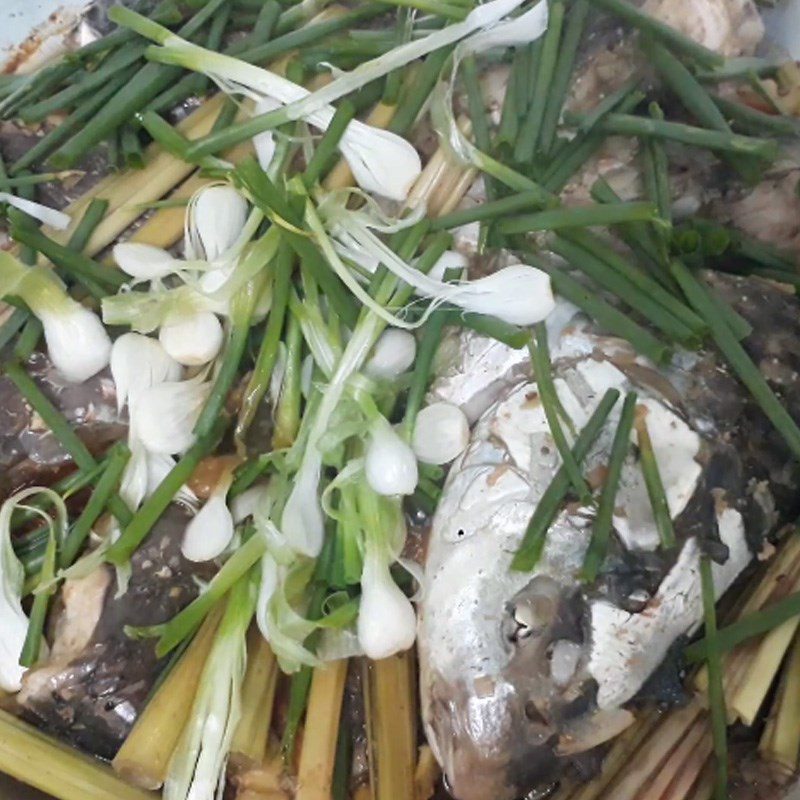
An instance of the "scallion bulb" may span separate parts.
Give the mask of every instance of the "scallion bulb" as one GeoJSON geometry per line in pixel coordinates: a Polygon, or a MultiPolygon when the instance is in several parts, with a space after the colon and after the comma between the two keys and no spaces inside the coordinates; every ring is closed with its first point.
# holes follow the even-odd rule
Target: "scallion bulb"
{"type": "Polygon", "coordinates": [[[425,463],[437,465],[449,463],[466,449],[470,433],[467,417],[458,406],[444,402],[438,402],[421,409],[416,419],[412,440],[413,450],[419,460],[425,463]]]}
{"type": "Polygon", "coordinates": [[[368,543],[361,580],[362,593],[357,626],[359,642],[366,656],[374,660],[383,659],[412,647],[416,637],[416,616],[411,602],[393,580],[390,571],[390,563],[382,548],[368,543]]]}
{"type": "Polygon", "coordinates": [[[180,380],[182,372],[181,366],[168,354],[156,339],[133,332],[124,334],[116,339],[111,350],[110,367],[116,390],[118,408],[120,412],[127,402],[132,401],[137,393],[149,387],[167,381],[172,382],[180,380]]]}
{"type": "Polygon", "coordinates": [[[182,553],[189,560],[195,562],[209,561],[220,555],[232,540],[234,533],[234,521],[226,501],[226,496],[232,482],[232,471],[228,471],[218,482],[207,501],[186,528],[182,544],[182,553]]]}
{"type": "Polygon", "coordinates": [[[458,279],[465,279],[468,266],[468,260],[465,255],[457,251],[449,250],[443,253],[436,262],[428,274],[430,278],[440,281],[444,281],[447,273],[452,270],[457,270],[458,279]]]}
{"type": "MultiPolygon", "coordinates": [[[[274,157],[276,150],[275,136],[273,131],[269,130],[255,135],[252,140],[259,164],[264,171],[268,169],[274,157]]],[[[265,97],[257,101],[254,108],[254,116],[258,116],[274,110],[280,107],[280,103],[269,97],[265,97]]]]}
{"type": "Polygon", "coordinates": [[[187,259],[202,259],[213,262],[223,258],[231,249],[244,229],[248,213],[248,204],[244,197],[232,187],[225,185],[212,185],[199,190],[191,200],[187,209],[186,221],[185,246],[187,259]]]}
{"type": "Polygon", "coordinates": [[[364,367],[365,373],[375,378],[393,379],[405,372],[413,365],[416,353],[416,340],[410,332],[394,328],[390,328],[384,331],[374,346],[371,354],[364,367]]]}
{"type": "Polygon", "coordinates": [[[167,251],[162,248],[147,244],[135,242],[123,242],[114,246],[112,253],[117,266],[124,272],[138,281],[147,281],[161,279],[175,272],[183,266],[183,262],[176,259],[167,251]]]}
{"type": "Polygon", "coordinates": [[[195,442],[193,428],[211,388],[211,384],[203,381],[201,375],[189,380],[176,382],[167,382],[147,388],[138,396],[134,407],[132,420],[137,436],[147,450],[153,453],[171,454],[184,452],[195,442]]]}
{"type": "Polygon", "coordinates": [[[176,317],[162,325],[159,331],[159,340],[164,349],[175,361],[186,366],[198,366],[206,364],[215,358],[222,347],[224,336],[221,324],[217,316],[209,311],[198,311],[193,314],[176,317]]]}
{"type": "Polygon", "coordinates": [[[370,439],[366,450],[364,466],[366,479],[371,488],[377,493],[384,496],[409,495],[415,491],[418,481],[418,469],[416,456],[408,443],[399,436],[385,418],[379,417],[370,425],[370,439]]]}

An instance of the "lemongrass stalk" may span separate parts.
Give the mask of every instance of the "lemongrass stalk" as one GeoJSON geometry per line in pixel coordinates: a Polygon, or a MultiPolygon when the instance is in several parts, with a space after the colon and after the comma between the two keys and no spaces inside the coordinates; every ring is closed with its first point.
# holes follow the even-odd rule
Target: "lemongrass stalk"
{"type": "MultiPolygon", "coordinates": [[[[658,800],[685,800],[688,794],[701,776],[713,752],[713,744],[710,735],[704,725],[704,735],[671,777],[671,781],[666,791],[658,800]]],[[[730,797],[726,794],[726,800],[730,797]]]]}
{"type": "Polygon", "coordinates": [[[414,800],[431,800],[435,793],[442,774],[442,771],[431,749],[427,744],[419,748],[419,753],[414,776],[414,800]]]}
{"type": "Polygon", "coordinates": [[[151,794],[124,782],[106,765],[97,759],[83,754],[73,748],[59,742],[5,711],[0,710],[0,772],[60,800],[107,800],[112,797],[116,800],[154,800],[151,794]]]}
{"type": "Polygon", "coordinates": [[[329,800],[332,788],[335,758],[348,664],[347,660],[342,659],[314,669],[308,701],[303,739],[297,778],[296,800],[329,800]]]}
{"type": "Polygon", "coordinates": [[[769,632],[760,643],[757,653],[749,665],[746,679],[730,701],[730,708],[745,725],[752,726],[780,668],[786,653],[800,625],[800,616],[788,620],[769,632]]]}
{"type": "Polygon", "coordinates": [[[763,759],[776,763],[791,773],[796,771],[798,764],[798,754],[800,750],[800,726],[796,724],[800,716],[800,636],[795,636],[788,660],[782,674],[780,683],[767,726],[759,743],[759,753],[763,759]]]}
{"type": "Polygon", "coordinates": [[[683,800],[709,800],[713,793],[714,781],[714,767],[712,762],[707,762],[695,784],[683,800]]]}
{"type": "Polygon", "coordinates": [[[161,684],[147,704],[112,762],[112,766],[116,773],[130,783],[144,789],[155,790],[161,787],[167,775],[169,762],[188,718],[204,666],[210,652],[222,614],[222,609],[216,609],[209,615],[176,665],[161,684]]]}
{"type": "Polygon", "coordinates": [[[248,634],[248,650],[247,669],[242,687],[242,712],[231,742],[231,758],[238,765],[260,765],[266,756],[268,737],[278,675],[278,667],[274,656],[268,644],[255,625],[248,634]]]}
{"type": "Polygon", "coordinates": [[[414,658],[412,650],[383,660],[364,663],[364,679],[370,764],[370,782],[373,789],[374,800],[415,800],[415,790],[417,697],[414,686],[414,658]]]}

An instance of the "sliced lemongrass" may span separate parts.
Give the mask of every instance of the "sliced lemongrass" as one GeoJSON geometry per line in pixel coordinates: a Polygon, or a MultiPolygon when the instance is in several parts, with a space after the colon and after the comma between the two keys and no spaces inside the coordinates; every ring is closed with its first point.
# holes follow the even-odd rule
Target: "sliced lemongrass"
{"type": "MultiPolygon", "coordinates": [[[[566,469],[562,466],[552,479],[535,509],[520,545],[512,561],[511,568],[520,571],[527,571],[533,569],[543,552],[548,529],[560,509],[569,486],[569,480],[566,469]]],[[[591,446],[599,435],[608,416],[620,396],[617,390],[609,389],[604,395],[584,427],[577,436],[572,450],[575,461],[580,464],[586,456],[591,446]]]]}

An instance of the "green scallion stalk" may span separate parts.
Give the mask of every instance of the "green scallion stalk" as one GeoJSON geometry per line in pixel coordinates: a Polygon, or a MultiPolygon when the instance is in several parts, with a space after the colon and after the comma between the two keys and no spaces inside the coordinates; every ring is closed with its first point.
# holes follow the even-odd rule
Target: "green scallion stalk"
{"type": "Polygon", "coordinates": [[[787,137],[797,136],[800,132],[800,122],[795,118],[784,115],[765,113],[739,102],[732,101],[717,95],[711,95],[711,98],[727,120],[747,134],[758,136],[762,135],[766,132],[770,132],[776,136],[787,137]]]}
{"type": "Polygon", "coordinates": [[[717,626],[714,585],[711,561],[705,553],[700,556],[700,571],[706,638],[706,656],[708,671],[708,695],[711,720],[716,770],[715,775],[715,800],[728,800],[728,771],[727,718],[723,673],[720,652],[717,646],[717,626]]]}
{"type": "Polygon", "coordinates": [[[800,428],[771,389],[758,368],[749,357],[730,327],[726,319],[719,315],[718,308],[709,298],[709,294],[685,265],[674,259],[670,265],[671,272],[683,291],[689,302],[706,321],[716,344],[734,371],[783,438],[796,458],[800,458],[800,428]]]}
{"type": "Polygon", "coordinates": [[[265,276],[262,272],[243,286],[233,298],[231,312],[231,327],[229,337],[221,357],[221,365],[210,394],[194,427],[194,432],[198,438],[203,440],[210,436],[221,415],[229,392],[232,386],[245,351],[255,308],[265,283],[265,276]]]}
{"type": "Polygon", "coordinates": [[[689,309],[683,307],[679,300],[673,296],[633,265],[627,270],[628,263],[623,259],[607,259],[605,250],[596,251],[580,238],[571,240],[565,237],[556,237],[550,245],[551,249],[601,286],[612,292],[624,302],[672,339],[689,344],[699,344],[700,333],[705,330],[702,320],[689,309]]]}
{"type": "Polygon", "coordinates": [[[251,535],[249,539],[229,558],[211,580],[203,593],[161,627],[161,634],[156,646],[156,653],[159,658],[163,658],[188,637],[194,634],[210,611],[227,593],[235,585],[246,575],[266,551],[266,541],[261,535],[251,535]]]}
{"type": "Polygon", "coordinates": [[[497,146],[508,145],[512,146],[517,139],[519,128],[519,120],[521,112],[518,106],[518,101],[522,92],[518,85],[524,80],[523,75],[525,67],[525,47],[517,47],[514,52],[501,114],[499,127],[497,131],[495,142],[497,146]]]}
{"type": "Polygon", "coordinates": [[[389,131],[402,135],[406,134],[412,128],[438,80],[442,69],[452,51],[452,47],[445,47],[428,55],[413,80],[401,95],[396,111],[388,127],[389,131]]]}
{"type": "Polygon", "coordinates": [[[286,246],[280,246],[274,262],[274,273],[271,306],[264,333],[254,367],[243,396],[235,431],[235,437],[241,448],[248,429],[254,418],[258,408],[268,389],[276,361],[287,309],[293,264],[291,252],[286,246]]]}
{"type": "Polygon", "coordinates": [[[633,426],[637,396],[635,392],[629,392],[626,396],[610,452],[607,474],[599,502],[592,530],[592,537],[584,559],[581,575],[582,580],[591,584],[596,580],[607,553],[616,501],[622,469],[630,447],[630,437],[633,426]]]}
{"type": "Polygon", "coordinates": [[[17,188],[45,183],[61,181],[80,173],[68,171],[62,172],[35,173],[9,178],[4,171],[0,175],[0,189],[7,191],[17,188]]]}
{"type": "MultiPolygon", "coordinates": [[[[597,127],[603,133],[647,138],[652,137],[675,141],[685,144],[736,155],[757,157],[766,161],[774,161],[780,152],[776,141],[762,138],[752,137],[695,127],[685,124],[612,112],[598,122],[597,127]]],[[[580,124],[582,116],[569,114],[567,120],[569,124],[580,124]]]]}
{"type": "Polygon", "coordinates": [[[548,93],[541,125],[540,142],[540,150],[545,157],[552,152],[561,113],[568,93],[578,49],[582,38],[589,9],[588,0],[577,0],[571,3],[564,28],[564,34],[548,93]]]}
{"type": "MultiPolygon", "coordinates": [[[[38,661],[50,599],[57,589],[54,583],[46,590],[35,593],[29,617],[29,622],[26,636],[20,656],[19,665],[26,667],[31,667],[38,661]]],[[[38,586],[43,586],[52,582],[55,576],[57,548],[57,538],[55,532],[51,531],[44,554],[38,581],[38,586]]]]}
{"type": "Polygon", "coordinates": [[[19,115],[25,123],[30,124],[41,122],[51,115],[63,109],[75,107],[79,101],[101,88],[107,81],[137,62],[143,57],[147,45],[137,42],[132,42],[116,52],[100,65],[97,70],[84,72],[83,77],[66,88],[45,100],[23,108],[19,115]]]}
{"type": "Polygon", "coordinates": [[[651,202],[634,201],[612,205],[601,204],[550,209],[532,214],[501,219],[496,225],[500,232],[508,235],[575,227],[604,226],[629,222],[659,222],[658,208],[651,202]]]}
{"type": "Polygon", "coordinates": [[[573,424],[558,396],[552,373],[552,368],[549,355],[549,345],[545,323],[538,323],[535,327],[535,339],[530,339],[528,344],[538,391],[541,402],[554,443],[562,461],[563,467],[576,495],[585,506],[593,502],[592,493],[583,477],[580,467],[573,455],[561,424],[562,418],[571,429],[573,424]]]}
{"type": "MultiPolygon", "coordinates": [[[[387,106],[396,106],[400,97],[403,81],[403,77],[406,73],[407,69],[397,69],[387,75],[382,95],[381,102],[387,106]]],[[[407,41],[412,32],[414,19],[411,11],[405,7],[397,10],[397,17],[394,36],[391,45],[398,46],[407,41]]]]}
{"type": "MultiPolygon", "coordinates": [[[[103,105],[89,123],[51,156],[52,163],[64,167],[70,167],[79,161],[87,151],[117,130],[121,124],[127,121],[161,91],[180,76],[181,70],[174,67],[151,63],[146,65],[103,105]]],[[[184,38],[192,37],[228,0],[209,0],[177,33],[184,38]]],[[[109,19],[113,14],[109,10],[109,19]]]]}
{"type": "Polygon", "coordinates": [[[90,202],[80,222],[71,235],[67,243],[67,248],[75,252],[83,252],[85,249],[94,231],[102,220],[108,209],[109,205],[109,201],[105,199],[94,197],[90,202]]]}
{"type": "Polygon", "coordinates": [[[663,483],[646,421],[647,409],[643,406],[637,406],[633,425],[636,432],[641,467],[656,526],[659,533],[662,547],[666,550],[673,548],[676,544],[676,540],[671,516],[663,483]]]}
{"type": "Polygon", "coordinates": [[[454,314],[452,323],[466,328],[503,343],[513,349],[521,349],[527,346],[531,334],[527,329],[512,325],[492,316],[468,312],[454,314]]]}
{"type": "Polygon", "coordinates": [[[14,347],[14,357],[19,361],[23,363],[27,361],[36,348],[40,340],[43,333],[43,325],[36,316],[30,316],[27,320],[14,347]]]}
{"type": "MultiPolygon", "coordinates": [[[[647,139],[642,142],[644,161],[644,181],[647,195],[655,202],[660,217],[670,223],[672,219],[672,199],[669,178],[669,168],[667,156],[662,141],[655,139],[647,139]]],[[[652,118],[663,120],[663,112],[657,103],[651,103],[649,109],[652,118]]],[[[658,238],[657,244],[663,244],[663,235],[658,238]]]]}
{"type": "Polygon", "coordinates": [[[13,164],[10,170],[12,174],[17,174],[26,169],[47,159],[56,148],[76,133],[102,108],[111,100],[132,77],[136,73],[136,68],[132,68],[116,76],[100,89],[95,95],[73,112],[63,121],[43,136],[13,164]]]}
{"type": "Polygon", "coordinates": [[[309,190],[321,178],[326,167],[336,152],[340,141],[348,125],[355,115],[355,108],[349,101],[345,100],[339,104],[329,126],[316,146],[313,156],[309,161],[303,174],[303,183],[309,190]]]}
{"type": "MultiPolygon", "coordinates": [[[[737,645],[768,632],[800,614],[800,592],[795,592],[759,611],[754,612],[718,631],[716,649],[722,654],[733,650],[737,645]]],[[[707,659],[709,650],[709,642],[704,638],[684,648],[684,656],[689,663],[695,663],[707,659]]]]}
{"type": "Polygon", "coordinates": [[[301,378],[303,343],[302,330],[299,320],[294,314],[290,314],[287,322],[286,343],[286,364],[279,401],[274,413],[275,421],[272,443],[274,448],[279,449],[290,447],[295,441],[301,420],[301,378]]]}
{"type": "Polygon", "coordinates": [[[526,262],[549,273],[554,287],[559,294],[576,305],[608,332],[629,341],[637,351],[656,363],[666,363],[672,355],[668,346],[659,340],[649,331],[635,322],[628,316],[604,301],[596,293],[570,276],[563,270],[555,268],[542,259],[539,259],[531,253],[526,252],[526,262]]]}
{"type": "Polygon", "coordinates": [[[541,49],[530,102],[525,118],[520,127],[514,150],[514,157],[517,162],[524,163],[530,162],[539,148],[541,132],[547,105],[550,98],[561,42],[561,34],[564,20],[565,8],[563,0],[550,0],[548,27],[541,41],[541,49]]]}
{"type": "Polygon", "coordinates": [[[120,566],[126,564],[138,546],[142,542],[158,519],[170,504],[180,488],[189,478],[201,459],[211,451],[226,420],[220,420],[217,427],[205,438],[199,438],[180,459],[165,477],[161,483],[136,512],[126,523],[121,537],[107,549],[105,557],[108,562],[120,566]]]}
{"type": "Polygon", "coordinates": [[[675,28],[658,20],[646,12],[639,9],[624,0],[590,0],[593,4],[616,16],[668,46],[673,50],[679,52],[704,66],[711,67],[723,66],[725,60],[723,56],[707,48],[681,33],[675,28]]]}
{"type": "Polygon", "coordinates": [[[125,126],[121,129],[120,138],[120,146],[123,163],[130,169],[142,169],[144,165],[143,149],[137,129],[130,124],[125,126]]]}
{"type": "Polygon", "coordinates": [[[277,29],[281,15],[281,5],[275,0],[268,0],[260,6],[255,20],[250,27],[248,34],[240,41],[234,43],[224,51],[230,55],[237,55],[255,47],[262,46],[271,40],[277,29]]]}
{"type": "MultiPolygon", "coordinates": [[[[536,566],[544,550],[547,533],[566,497],[570,484],[566,469],[563,465],[557,472],[537,504],[523,538],[522,542],[511,563],[511,569],[518,571],[530,571],[536,566]]],[[[601,431],[609,414],[619,398],[619,391],[610,388],[605,394],[585,426],[578,435],[572,450],[574,460],[579,464],[585,459],[592,445],[601,431]]]]}
{"type": "Polygon", "coordinates": [[[474,222],[480,222],[503,218],[510,214],[529,208],[540,208],[552,204],[552,198],[543,188],[521,192],[495,200],[486,202],[471,208],[458,210],[434,219],[431,225],[432,230],[447,230],[474,222]]]}
{"type": "Polygon", "coordinates": [[[16,308],[9,317],[5,320],[0,328],[0,351],[10,343],[23,327],[31,314],[25,308],[16,308]]]}
{"type": "Polygon", "coordinates": [[[308,666],[302,666],[291,678],[289,692],[289,699],[286,722],[282,736],[281,745],[284,761],[290,764],[293,759],[297,733],[307,705],[313,674],[312,668],[308,666]]]}
{"type": "Polygon", "coordinates": [[[125,444],[120,442],[115,445],[110,452],[105,470],[101,474],[95,488],[83,510],[64,540],[59,556],[59,566],[65,569],[72,565],[88,537],[94,524],[107,506],[110,497],[117,489],[125,467],[130,457],[130,451],[125,444]]]}

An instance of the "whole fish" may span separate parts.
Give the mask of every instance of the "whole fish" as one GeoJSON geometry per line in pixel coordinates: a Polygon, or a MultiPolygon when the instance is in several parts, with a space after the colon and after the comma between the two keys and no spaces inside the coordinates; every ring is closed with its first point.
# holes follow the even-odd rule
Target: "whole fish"
{"type": "MultiPolygon", "coordinates": [[[[479,417],[468,449],[451,468],[432,527],[420,607],[419,643],[423,716],[428,739],[445,771],[453,795],[460,800],[512,800],[554,781],[572,768],[585,768],[594,750],[624,730],[635,719],[630,705],[654,687],[659,669],[678,640],[697,629],[703,618],[698,562],[702,547],[714,557],[713,573],[717,596],[725,591],[759,551],[767,534],[796,509],[800,475],[779,435],[715,352],[679,352],[668,368],[658,368],[636,354],[629,344],[605,335],[564,302],[549,319],[554,380],[559,400],[579,431],[608,388],[635,392],[646,419],[674,525],[678,546],[666,552],[661,546],[636,449],[631,446],[617,494],[610,551],[595,583],[580,583],[579,574],[592,532],[593,507],[567,503],[549,529],[542,559],[530,573],[509,568],[535,507],[561,463],[534,380],[525,374],[527,355],[469,333],[448,347],[450,366],[432,388],[435,398],[457,403],[479,417]]],[[[756,279],[709,275],[710,285],[751,323],[754,332],[742,343],[794,418],[800,420],[800,301],[781,287],[756,279]]],[[[619,401],[585,462],[584,473],[593,489],[602,485],[620,409],[619,401]]]]}

